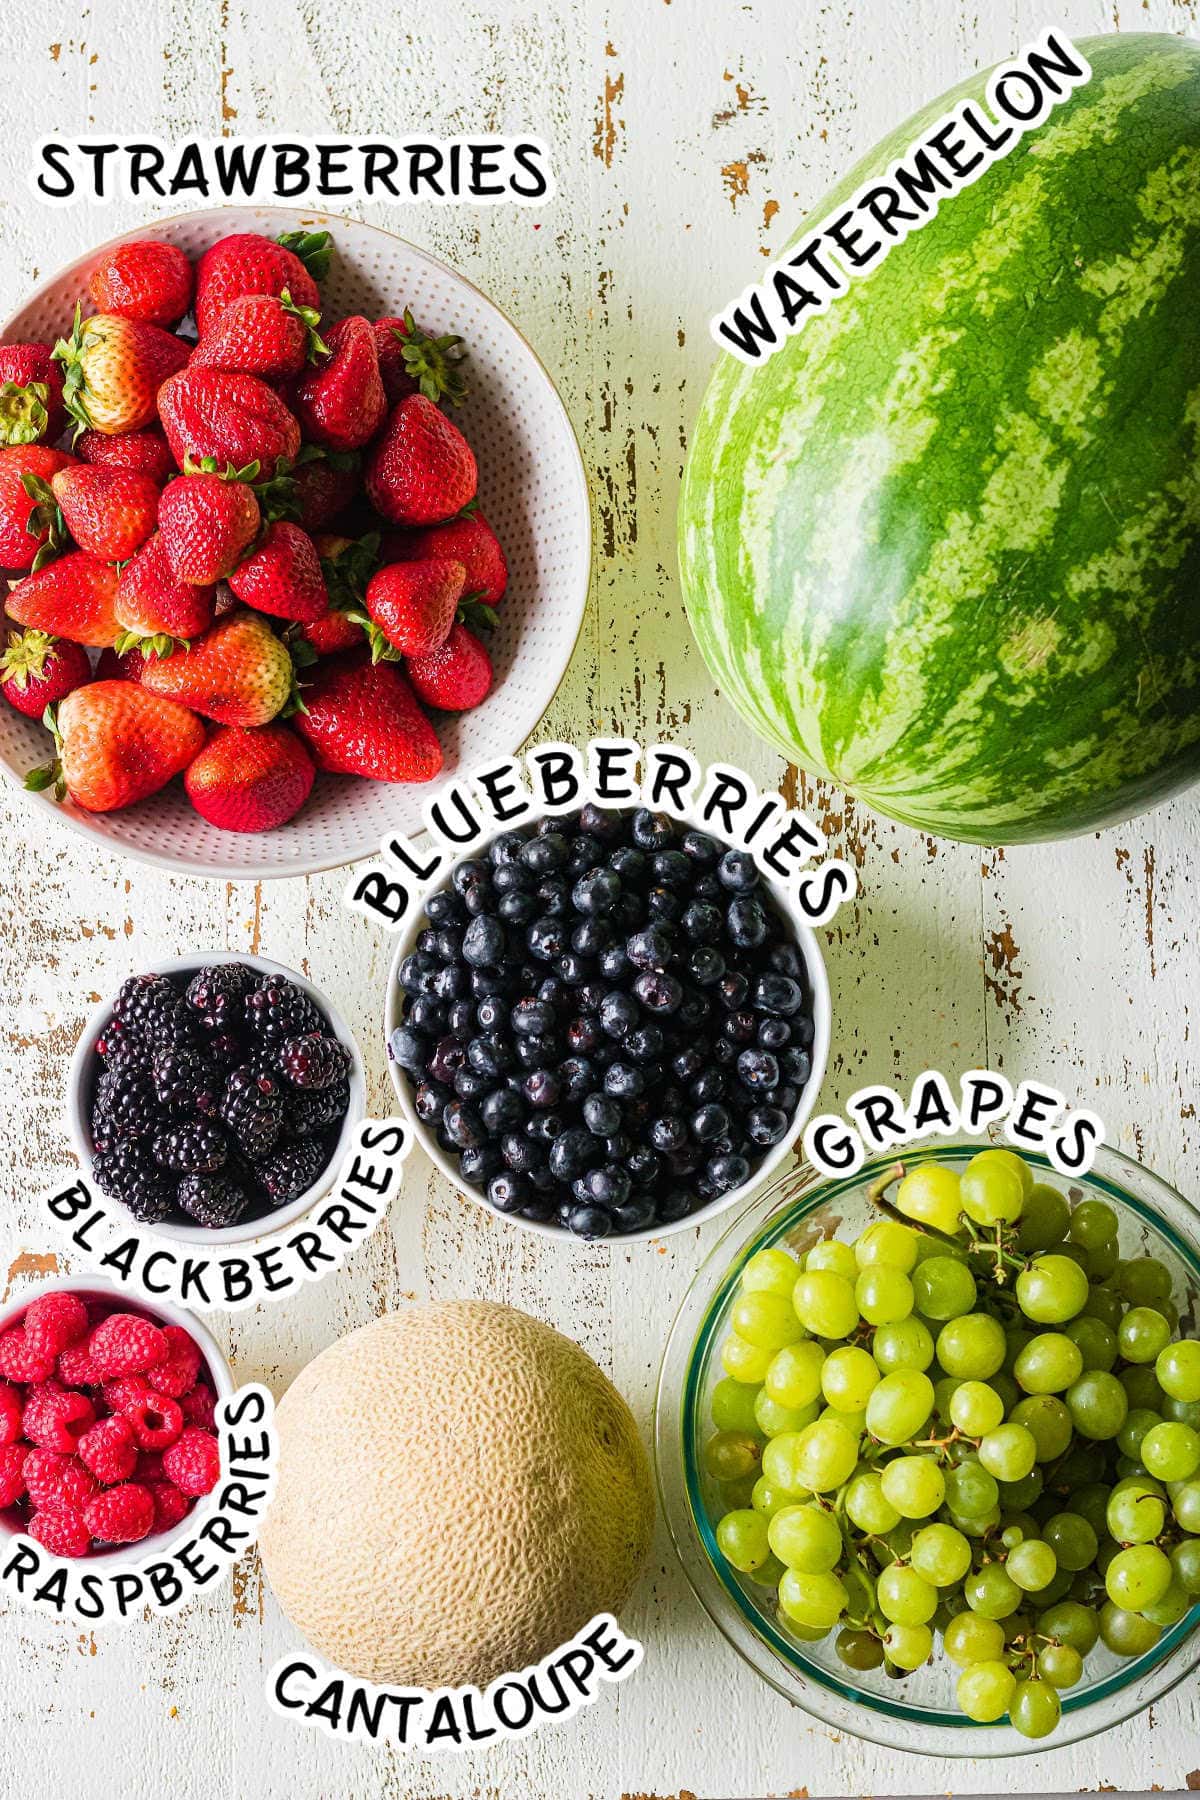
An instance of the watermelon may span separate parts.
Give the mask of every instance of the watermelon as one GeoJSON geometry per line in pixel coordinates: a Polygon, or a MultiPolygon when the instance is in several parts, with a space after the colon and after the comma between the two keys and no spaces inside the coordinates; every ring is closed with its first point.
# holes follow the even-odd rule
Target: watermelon
{"type": "MultiPolygon", "coordinates": [[[[714,372],[689,449],[680,512],[681,571],[690,621],[713,677],[753,727],[807,770],[832,778],[883,814],[926,831],[988,845],[1059,837],[1095,828],[1150,806],[1200,776],[1200,45],[1165,35],[1130,35],[1078,40],[1094,74],[1017,145],[760,365],[725,355],[714,372]]],[[[837,211],[964,96],[982,100],[986,71],[961,84],[880,144],[814,211],[813,224],[837,211]]]]}

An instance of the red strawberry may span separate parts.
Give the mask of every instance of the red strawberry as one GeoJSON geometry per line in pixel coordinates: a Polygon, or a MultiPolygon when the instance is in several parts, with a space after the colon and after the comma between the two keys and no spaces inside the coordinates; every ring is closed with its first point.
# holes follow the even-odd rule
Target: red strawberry
{"type": "Polygon", "coordinates": [[[75,688],[92,679],[92,668],[83,646],[34,630],[9,633],[0,662],[0,690],[15,709],[28,716],[40,719],[47,706],[62,699],[75,688]]]}
{"type": "Polygon", "coordinates": [[[456,404],[465,398],[466,390],[459,364],[464,356],[461,337],[448,334],[431,339],[417,326],[410,310],[401,317],[387,316],[374,320],[373,329],[376,340],[381,377],[389,406],[410,394],[420,392],[435,403],[445,398],[456,404]]]}
{"type": "Polygon", "coordinates": [[[286,292],[282,296],[247,294],[233,301],[219,316],[210,334],[199,343],[188,367],[211,367],[244,372],[268,381],[284,380],[300,373],[304,366],[328,349],[317,330],[321,315],[311,307],[297,307],[286,292]]]}
{"type": "Polygon", "coordinates": [[[158,413],[157,396],[162,383],[185,365],[191,347],[160,327],[105,312],[84,320],[77,306],[72,336],[57,343],[53,356],[64,365],[64,401],[80,432],[89,427],[109,435],[136,431],[152,423],[158,413]]]}
{"type": "Polygon", "coordinates": [[[282,295],[286,289],[297,306],[319,308],[320,298],[316,283],[326,273],[332,251],[328,232],[285,234],[278,242],[254,233],[226,236],[211,247],[201,258],[196,274],[195,318],[201,339],[213,330],[222,312],[235,300],[250,294],[282,295]]]}
{"type": "Polygon", "coordinates": [[[463,625],[455,623],[443,644],[428,654],[407,659],[406,667],[415,692],[425,704],[436,709],[456,712],[469,710],[479,705],[490,690],[493,678],[492,662],[487,650],[477,637],[463,625]]]}
{"type": "Polygon", "coordinates": [[[141,649],[135,648],[119,653],[113,648],[105,648],[98,659],[95,672],[96,680],[139,680],[146,658],[141,649]]]}
{"type": "Polygon", "coordinates": [[[312,682],[304,688],[305,710],[296,714],[295,727],[311,750],[319,768],[332,772],[356,775],[387,782],[426,782],[436,777],[442,766],[442,751],[435,732],[397,666],[388,662],[372,663],[367,653],[354,652],[318,663],[312,682]]]}
{"type": "Polygon", "coordinates": [[[369,321],[359,315],[338,320],[327,332],[328,357],[298,383],[292,400],[306,437],[333,450],[346,451],[361,447],[377,432],[386,414],[387,402],[380,376],[375,336],[369,321]]]}
{"type": "Polygon", "coordinates": [[[253,491],[246,480],[230,479],[207,470],[188,474],[169,483],[161,497],[159,512],[160,533],[168,562],[176,580],[204,587],[226,577],[236,566],[259,529],[260,511],[253,491]]]}
{"type": "Polygon", "coordinates": [[[177,470],[168,445],[160,430],[156,428],[119,435],[109,435],[89,430],[82,433],[77,439],[74,447],[76,455],[86,464],[112,468],[125,468],[150,477],[160,488],[177,470]]]}
{"type": "Polygon", "coordinates": [[[375,661],[386,655],[389,646],[400,655],[415,656],[432,651],[445,641],[452,626],[465,579],[465,566],[449,558],[432,558],[384,566],[371,579],[366,590],[365,605],[371,623],[367,629],[375,661]]]}
{"type": "Polygon", "coordinates": [[[335,654],[343,650],[362,647],[366,586],[378,566],[378,534],[370,534],[359,540],[339,535],[322,534],[312,540],[320,558],[329,598],[329,611],[322,617],[302,627],[298,635],[320,656],[335,654]]]}
{"type": "Polygon", "coordinates": [[[382,434],[369,453],[366,466],[366,489],[372,505],[389,523],[420,526],[438,523],[460,511],[474,496],[477,483],[476,460],[463,436],[429,399],[418,393],[401,400],[391,413],[382,434]]]}
{"type": "Polygon", "coordinates": [[[109,564],[80,550],[66,555],[24,578],[10,592],[5,606],[13,621],[77,643],[101,648],[114,645],[120,630],[114,610],[117,571],[109,564]]]}
{"type": "Polygon", "coordinates": [[[176,326],[191,304],[193,281],[192,267],[185,253],[176,245],[152,239],[119,244],[104,253],[89,278],[88,289],[99,311],[163,327],[176,326]]]}
{"type": "Polygon", "coordinates": [[[196,585],[179,581],[172,571],[161,532],[155,532],[120,572],[117,583],[114,610],[122,630],[116,646],[122,652],[138,647],[137,640],[146,640],[140,647],[149,652],[168,655],[178,640],[188,640],[202,634],[213,623],[215,594],[213,585],[196,585]]]}
{"type": "Polygon", "coordinates": [[[137,802],[160,789],[191,762],[204,743],[204,724],[185,707],[153,695],[134,682],[98,680],[73,691],[58,707],[54,728],[59,762],[28,775],[26,787],[64,789],[75,803],[89,811],[106,812],[137,802]]]}
{"type": "Polygon", "coordinates": [[[257,461],[262,479],[271,479],[281,458],[294,459],[301,445],[299,424],[273,389],[253,376],[223,369],[190,367],[164,383],[159,396],[159,408],[169,445],[181,470],[191,460],[215,459],[216,465],[239,468],[257,461]]]}
{"type": "Polygon", "coordinates": [[[387,561],[439,556],[450,557],[463,563],[466,570],[465,591],[473,601],[494,608],[505,595],[508,579],[508,569],[503,550],[493,530],[479,511],[468,509],[468,514],[422,530],[385,533],[382,549],[387,561]]]}
{"type": "Polygon", "coordinates": [[[63,374],[48,345],[37,342],[0,345],[0,443],[11,445],[34,442],[54,443],[61,435],[67,422],[63,399],[63,374]]]}
{"type": "Polygon", "coordinates": [[[150,658],[141,670],[140,685],[142,690],[178,701],[218,723],[250,727],[268,723],[287,707],[294,694],[294,668],[287,648],[262,617],[240,609],[221,618],[189,647],[177,649],[169,658],[150,658]]]}
{"type": "Polygon", "coordinates": [[[257,545],[228,578],[230,587],[239,600],[261,612],[292,621],[309,622],[319,619],[329,610],[329,600],[320,561],[311,539],[300,527],[285,520],[271,523],[257,545]]]}
{"type": "Polygon", "coordinates": [[[110,561],[127,559],[143,544],[155,527],[160,492],[152,477],[132,471],[80,464],[57,472],[50,484],[71,535],[82,550],[110,561]]]}
{"type": "Polygon", "coordinates": [[[324,616],[301,627],[299,635],[319,657],[334,655],[346,650],[360,648],[363,642],[363,628],[343,611],[331,608],[324,616]]]}
{"type": "Polygon", "coordinates": [[[39,444],[0,447],[0,567],[12,570],[29,570],[44,550],[49,554],[62,547],[65,535],[61,518],[48,485],[53,476],[76,461],[70,454],[39,444]]]}
{"type": "Polygon", "coordinates": [[[216,732],[185,773],[185,788],[194,807],[208,822],[223,829],[242,832],[258,832],[277,828],[298,812],[309,796],[316,775],[312,760],[294,733],[282,725],[267,725],[252,730],[225,726],[216,732]]]}
{"type": "Polygon", "coordinates": [[[280,464],[274,478],[259,488],[260,505],[267,520],[290,519],[311,533],[326,526],[350,505],[360,493],[362,484],[361,459],[358,453],[327,451],[316,445],[304,444],[294,465],[280,464]]]}

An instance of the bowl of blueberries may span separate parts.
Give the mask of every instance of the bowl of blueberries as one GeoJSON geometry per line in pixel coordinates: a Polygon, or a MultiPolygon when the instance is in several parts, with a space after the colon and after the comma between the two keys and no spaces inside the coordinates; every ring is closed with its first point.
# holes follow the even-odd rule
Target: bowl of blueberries
{"type": "Polygon", "coordinates": [[[384,1025],[389,1068],[403,1114],[435,1166],[462,1193],[544,1236],[647,1239],[696,1223],[739,1202],[789,1155],[812,1109],[824,1071],[830,1035],[829,991],[820,949],[785,887],[763,872],[750,854],[716,837],[692,818],[588,805],[571,814],[543,816],[485,840],[429,894],[401,937],[388,980],[384,1025]]]}

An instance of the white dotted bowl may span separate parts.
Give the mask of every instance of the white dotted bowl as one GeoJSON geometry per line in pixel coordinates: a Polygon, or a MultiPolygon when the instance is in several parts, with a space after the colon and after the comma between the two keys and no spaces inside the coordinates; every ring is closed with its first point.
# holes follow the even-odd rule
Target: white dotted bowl
{"type": "MultiPolygon", "coordinates": [[[[580,631],[590,572],[590,507],[582,459],[565,409],[536,354],[496,306],[454,270],[379,227],[331,215],[244,207],[199,211],[152,224],[119,238],[171,240],[195,258],[224,234],[255,231],[274,237],[295,228],[331,229],[335,246],[332,270],[322,286],[326,319],[360,311],[371,317],[411,308],[426,330],[459,333],[469,346],[469,398],[453,412],[478,457],[482,507],[505,549],[511,579],[492,644],[496,682],[484,704],[466,715],[440,715],[436,724],[446,758],[442,780],[515,753],[535,728],[562,680],[580,631]]],[[[320,774],[311,799],[294,820],[266,835],[231,833],[208,824],[192,809],[179,781],[137,806],[109,814],[92,814],[39,793],[26,799],[110,848],[185,874],[251,879],[311,873],[370,855],[392,831],[420,832],[421,804],[431,789],[320,774]]],[[[87,300],[85,281],[103,245],[40,285],[0,332],[3,340],[54,340],[68,331],[77,300],[87,300]]],[[[51,741],[39,724],[0,704],[0,765],[20,783],[29,769],[48,760],[51,741]]]]}

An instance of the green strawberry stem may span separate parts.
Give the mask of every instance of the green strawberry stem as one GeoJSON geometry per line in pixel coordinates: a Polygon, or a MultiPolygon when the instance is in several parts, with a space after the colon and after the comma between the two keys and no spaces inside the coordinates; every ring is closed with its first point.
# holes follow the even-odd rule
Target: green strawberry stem
{"type": "Polygon", "coordinates": [[[34,537],[45,537],[33,560],[31,571],[36,572],[58,557],[66,547],[67,535],[65,521],[50,485],[42,478],[27,472],[21,475],[21,483],[25,492],[35,503],[28,517],[26,529],[34,537]]]}
{"type": "Polygon", "coordinates": [[[166,660],[177,650],[190,650],[192,640],[177,637],[165,632],[142,635],[134,631],[124,631],[114,642],[113,648],[116,655],[123,656],[134,650],[140,651],[143,656],[166,660]]]}
{"type": "Polygon", "coordinates": [[[68,413],[75,422],[74,442],[85,429],[93,425],[84,400],[87,387],[83,358],[84,354],[84,326],[81,304],[77,303],[70,337],[58,340],[52,353],[53,359],[60,361],[64,368],[64,404],[68,413]]]}
{"type": "Polygon", "coordinates": [[[22,386],[9,380],[0,384],[0,445],[16,445],[37,442],[45,435],[49,421],[48,405],[49,389],[46,383],[32,382],[22,386]]]}
{"type": "Polygon", "coordinates": [[[277,241],[281,246],[297,255],[315,281],[321,282],[328,273],[331,264],[333,245],[329,231],[310,232],[294,231],[280,235],[277,241]]]}
{"type": "Polygon", "coordinates": [[[458,621],[476,632],[494,630],[498,623],[498,617],[493,607],[484,602],[480,597],[482,590],[477,590],[465,596],[459,603],[456,616],[458,621]]]}
{"type": "Polygon", "coordinates": [[[53,761],[30,770],[25,777],[24,786],[29,791],[39,791],[52,790],[55,799],[62,800],[67,793],[61,763],[63,743],[57,720],[57,704],[47,705],[41,721],[51,733],[55,743],[56,755],[53,761]]]}
{"type": "Polygon", "coordinates": [[[315,362],[319,356],[326,356],[330,354],[328,346],[320,336],[317,329],[322,315],[314,308],[297,306],[291,299],[290,291],[285,288],[280,295],[280,300],[284,310],[300,320],[306,328],[306,361],[315,362]]]}
{"type": "Polygon", "coordinates": [[[466,398],[467,390],[460,365],[466,355],[461,336],[449,333],[432,338],[416,324],[411,310],[406,308],[403,314],[404,332],[393,326],[393,333],[400,342],[402,358],[407,374],[418,383],[419,392],[435,403],[444,398],[456,406],[466,398]]]}

